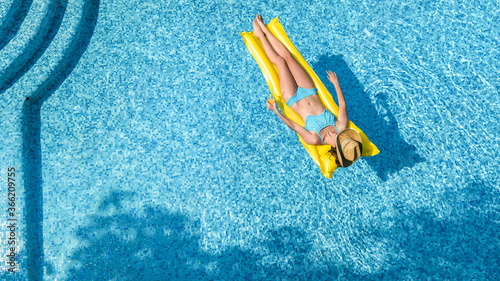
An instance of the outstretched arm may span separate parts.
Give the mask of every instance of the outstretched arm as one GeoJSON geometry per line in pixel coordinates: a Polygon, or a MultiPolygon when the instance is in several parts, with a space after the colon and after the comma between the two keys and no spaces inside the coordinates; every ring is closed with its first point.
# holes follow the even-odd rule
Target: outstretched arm
{"type": "Polygon", "coordinates": [[[338,115],[339,127],[347,128],[349,120],[347,114],[346,104],[344,96],[338,81],[336,73],[329,71],[327,71],[328,77],[327,76],[328,79],[334,86],[337,94],[339,111],[338,110],[338,115]]]}
{"type": "Polygon", "coordinates": [[[276,102],[274,101],[270,102],[269,99],[266,103],[269,110],[270,110],[276,113],[281,120],[290,128],[300,135],[304,141],[305,142],[310,145],[318,145],[322,144],[321,139],[317,136],[312,134],[301,126],[284,116],[277,108],[276,102]]]}

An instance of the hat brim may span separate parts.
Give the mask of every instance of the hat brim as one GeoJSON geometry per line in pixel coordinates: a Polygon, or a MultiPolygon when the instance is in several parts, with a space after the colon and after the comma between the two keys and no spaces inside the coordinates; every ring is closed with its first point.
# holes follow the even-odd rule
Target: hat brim
{"type": "Polygon", "coordinates": [[[342,167],[348,167],[351,165],[361,157],[361,155],[353,161],[351,161],[345,158],[343,153],[342,150],[342,145],[343,141],[347,139],[351,139],[356,141],[359,143],[360,149],[360,153],[362,153],[362,141],[361,137],[357,131],[353,129],[346,129],[337,135],[336,144],[336,149],[339,162],[340,163],[342,167]]]}

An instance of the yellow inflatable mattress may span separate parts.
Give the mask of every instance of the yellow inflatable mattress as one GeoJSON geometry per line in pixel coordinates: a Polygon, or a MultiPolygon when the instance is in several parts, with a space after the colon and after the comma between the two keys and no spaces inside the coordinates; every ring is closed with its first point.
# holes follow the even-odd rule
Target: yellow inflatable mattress
{"type": "MultiPolygon", "coordinates": [[[[284,101],[281,95],[279,80],[277,69],[268,59],[259,39],[254,35],[253,31],[240,33],[242,36],[247,47],[261,69],[274,98],[282,112],[285,116],[301,126],[306,126],[301,117],[292,110],[284,101]]],[[[268,28],[287,48],[300,65],[304,68],[313,81],[323,104],[337,118],[338,112],[338,108],[331,95],[316,74],[300,54],[287,35],[283,27],[279,22],[278,18],[274,18],[267,26],[268,28]]],[[[310,145],[305,143],[302,138],[298,135],[300,141],[315,163],[320,167],[321,171],[325,177],[331,178],[337,167],[334,157],[328,152],[332,147],[328,145],[310,145]]],[[[362,156],[372,156],[378,154],[379,150],[355,124],[350,121],[348,127],[357,131],[361,135],[363,146],[362,156]]]]}

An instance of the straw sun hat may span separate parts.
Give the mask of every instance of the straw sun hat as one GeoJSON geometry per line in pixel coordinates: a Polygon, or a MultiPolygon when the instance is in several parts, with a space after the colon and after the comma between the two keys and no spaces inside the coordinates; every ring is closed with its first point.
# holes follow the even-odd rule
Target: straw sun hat
{"type": "Polygon", "coordinates": [[[357,160],[361,157],[362,151],[362,141],[360,136],[358,132],[353,129],[346,129],[337,135],[336,143],[336,147],[338,159],[342,167],[347,167],[353,164],[357,160]]]}

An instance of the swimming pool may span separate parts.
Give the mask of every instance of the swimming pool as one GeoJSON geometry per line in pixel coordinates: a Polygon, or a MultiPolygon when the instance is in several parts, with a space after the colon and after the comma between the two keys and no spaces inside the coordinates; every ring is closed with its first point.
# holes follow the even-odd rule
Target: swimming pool
{"type": "Polygon", "coordinates": [[[9,181],[16,190],[14,221],[4,213],[1,243],[2,278],[9,280],[96,280],[298,280],[497,280],[500,275],[500,252],[499,125],[499,1],[450,1],[443,3],[412,1],[402,4],[395,1],[259,1],[124,1],[6,0],[0,5],[1,129],[2,205],[7,209],[9,181]],[[347,100],[349,116],[380,150],[380,155],[362,159],[347,169],[338,169],[331,179],[325,179],[292,132],[264,107],[269,90],[257,65],[247,50],[239,33],[251,30],[253,17],[261,12],[266,22],[277,16],[299,51],[326,84],[325,70],[336,71],[347,100]],[[15,274],[8,272],[9,239],[15,233],[15,274]],[[8,176],[9,168],[15,168],[17,174],[8,176]],[[17,228],[6,228],[14,222],[17,228]]]}

